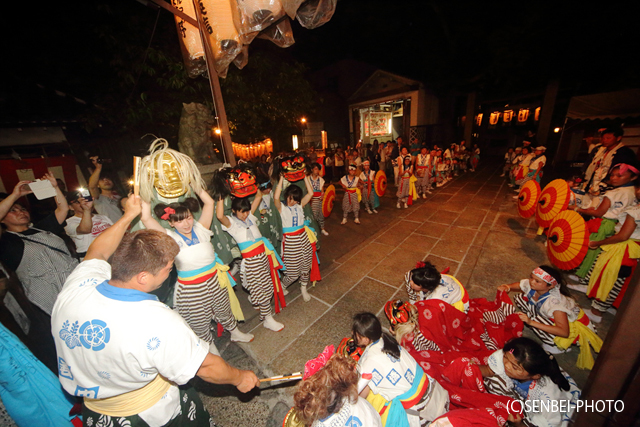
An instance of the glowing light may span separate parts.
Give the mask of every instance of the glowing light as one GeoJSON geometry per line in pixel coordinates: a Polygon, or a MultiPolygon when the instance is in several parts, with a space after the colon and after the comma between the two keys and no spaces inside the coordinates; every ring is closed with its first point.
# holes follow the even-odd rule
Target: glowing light
{"type": "Polygon", "coordinates": [[[134,185],[134,181],[133,180],[129,180],[128,183],[129,185],[133,186],[134,185]]]}
{"type": "Polygon", "coordinates": [[[214,132],[216,135],[220,135],[221,134],[221,130],[219,128],[215,128],[214,131],[214,132]]]}
{"type": "Polygon", "coordinates": [[[298,149],[298,136],[296,135],[292,135],[292,139],[293,149],[296,150],[298,149]]]}
{"type": "Polygon", "coordinates": [[[328,147],[328,145],[327,132],[323,130],[322,132],[321,130],[322,145],[322,147],[325,151],[328,147]]]}
{"type": "Polygon", "coordinates": [[[306,123],[307,119],[303,117],[302,119],[301,117],[301,123],[304,123],[302,124],[306,123]]]}
{"type": "Polygon", "coordinates": [[[561,129],[560,127],[556,127],[555,129],[554,127],[554,133],[559,133],[561,129]]]}

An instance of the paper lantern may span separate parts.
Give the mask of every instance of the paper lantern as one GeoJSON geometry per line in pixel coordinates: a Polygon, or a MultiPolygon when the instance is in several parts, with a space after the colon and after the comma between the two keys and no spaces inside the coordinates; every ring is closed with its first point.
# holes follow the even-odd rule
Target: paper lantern
{"type": "MultiPolygon", "coordinates": [[[[204,59],[204,48],[200,34],[199,29],[188,23],[176,14],[175,19],[183,58],[189,77],[194,78],[206,72],[206,63],[204,59]]],[[[172,0],[172,5],[176,8],[195,20],[197,19],[192,0],[172,0]]]]}
{"type": "Polygon", "coordinates": [[[483,115],[484,114],[480,113],[476,115],[476,124],[479,126],[481,126],[483,117],[483,115]]]}
{"type": "Polygon", "coordinates": [[[529,114],[529,109],[520,109],[518,113],[518,122],[525,122],[528,120],[529,114]]]}
{"type": "Polygon", "coordinates": [[[534,116],[534,120],[537,121],[539,121],[541,109],[541,107],[537,107],[535,110],[534,116]]]}
{"type": "Polygon", "coordinates": [[[507,123],[511,122],[514,113],[513,110],[505,110],[503,114],[503,119],[504,123],[507,123]]]}
{"type": "Polygon", "coordinates": [[[501,113],[499,112],[493,112],[492,114],[491,112],[489,124],[493,126],[494,126],[498,123],[501,113]]]}

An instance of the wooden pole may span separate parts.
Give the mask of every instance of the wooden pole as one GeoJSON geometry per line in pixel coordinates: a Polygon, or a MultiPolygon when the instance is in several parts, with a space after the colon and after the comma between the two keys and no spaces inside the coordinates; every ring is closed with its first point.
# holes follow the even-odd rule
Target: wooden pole
{"type": "Polygon", "coordinates": [[[194,7],[197,16],[197,20],[195,20],[173,6],[161,0],[150,0],[155,4],[185,20],[185,21],[199,29],[201,38],[205,51],[205,55],[213,101],[217,114],[217,120],[220,126],[223,154],[225,161],[233,166],[237,165],[233,151],[232,142],[230,136],[229,128],[218,76],[214,66],[213,51],[208,38],[201,29],[205,26],[199,2],[198,0],[194,0],[194,7]]]}
{"type": "Polygon", "coordinates": [[[466,114],[464,129],[464,139],[466,142],[466,146],[468,150],[473,147],[472,137],[473,133],[473,126],[475,122],[476,96],[477,96],[476,91],[469,93],[467,97],[466,114]]]}
{"type": "Polygon", "coordinates": [[[218,75],[215,69],[213,50],[209,38],[202,29],[206,28],[203,17],[201,8],[198,0],[193,0],[198,21],[200,24],[200,32],[201,38],[205,51],[205,57],[209,76],[209,80],[216,111],[217,111],[217,119],[220,126],[223,152],[225,161],[232,166],[236,166],[236,161],[233,150],[224,103],[222,96],[218,75]]]}

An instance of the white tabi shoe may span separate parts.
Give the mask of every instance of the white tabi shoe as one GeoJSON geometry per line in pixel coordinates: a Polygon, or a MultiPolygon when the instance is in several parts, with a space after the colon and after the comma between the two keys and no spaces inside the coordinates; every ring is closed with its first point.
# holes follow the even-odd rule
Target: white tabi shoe
{"type": "Polygon", "coordinates": [[[375,209],[373,209],[373,212],[376,214],[378,214],[378,211],[375,209]]]}
{"type": "Polygon", "coordinates": [[[342,219],[341,225],[345,225],[347,222],[347,218],[343,218],[343,221],[342,219]]]}
{"type": "Polygon", "coordinates": [[[311,300],[311,296],[309,294],[307,290],[307,286],[305,285],[301,285],[301,292],[303,299],[305,302],[309,302],[311,300]]]}
{"type": "Polygon", "coordinates": [[[561,350],[560,348],[546,344],[543,343],[542,346],[545,351],[551,354],[561,354],[566,353],[571,351],[571,347],[565,350],[561,350]]]}
{"type": "Polygon", "coordinates": [[[356,224],[360,224],[360,222],[359,218],[355,218],[354,223],[356,224]]]}
{"type": "Polygon", "coordinates": [[[368,214],[372,214],[373,212],[369,209],[366,210],[368,214]]]}
{"type": "Polygon", "coordinates": [[[323,235],[327,236],[330,234],[324,229],[322,229],[321,232],[323,235]]]}
{"type": "Polygon", "coordinates": [[[283,295],[285,295],[285,296],[289,294],[288,289],[287,291],[286,287],[283,286],[282,291],[283,291],[283,295]]]}
{"type": "Polygon", "coordinates": [[[401,205],[399,201],[397,204],[397,208],[400,209],[401,207],[401,205]]]}
{"type": "Polygon", "coordinates": [[[263,326],[268,329],[273,331],[278,332],[284,329],[284,325],[283,324],[276,321],[275,320],[271,315],[267,316],[266,316],[263,322],[263,326]]]}
{"type": "Polygon", "coordinates": [[[246,342],[246,343],[250,342],[254,340],[254,335],[249,333],[244,333],[239,330],[239,328],[236,328],[230,332],[231,336],[231,341],[234,342],[246,342]]]}
{"type": "Polygon", "coordinates": [[[404,206],[404,208],[407,209],[408,207],[408,205],[405,201],[404,206]]]}
{"type": "Polygon", "coordinates": [[[592,312],[591,309],[587,309],[589,310],[584,310],[584,312],[590,320],[591,322],[596,324],[601,323],[602,319],[602,317],[601,315],[597,315],[592,312]]]}
{"type": "Polygon", "coordinates": [[[570,289],[586,294],[588,290],[588,285],[574,284],[569,284],[566,286],[570,289]]]}

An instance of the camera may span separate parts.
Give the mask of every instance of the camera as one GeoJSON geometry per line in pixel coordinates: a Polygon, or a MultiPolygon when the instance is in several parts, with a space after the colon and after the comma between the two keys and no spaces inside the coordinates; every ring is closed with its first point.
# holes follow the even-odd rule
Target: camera
{"type": "Polygon", "coordinates": [[[95,161],[99,164],[111,163],[112,161],[111,159],[107,159],[99,158],[95,161]]]}
{"type": "Polygon", "coordinates": [[[93,200],[91,194],[89,190],[84,188],[80,188],[79,187],[78,192],[82,198],[83,198],[87,201],[91,201],[93,200]]]}

